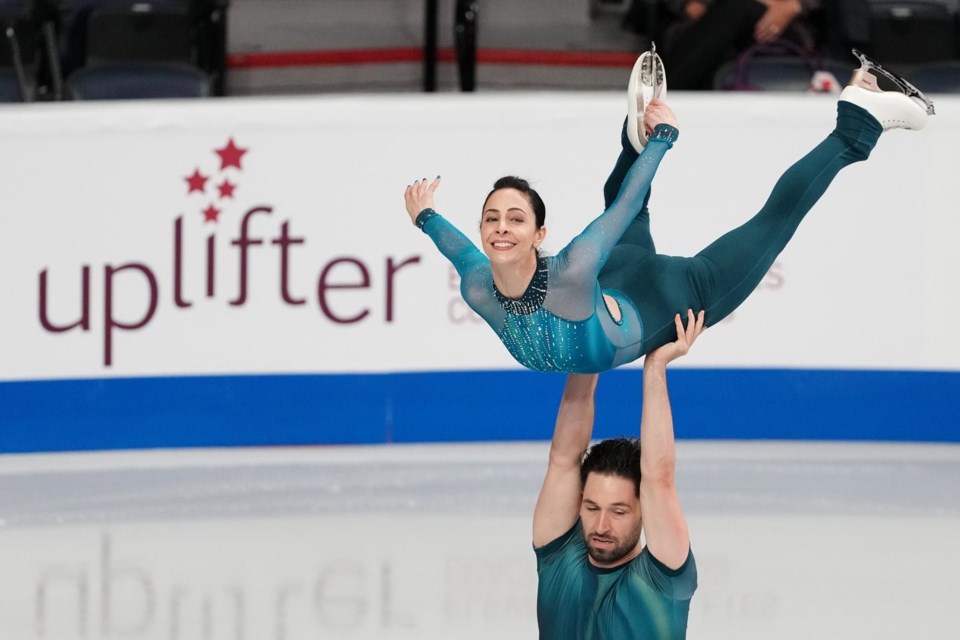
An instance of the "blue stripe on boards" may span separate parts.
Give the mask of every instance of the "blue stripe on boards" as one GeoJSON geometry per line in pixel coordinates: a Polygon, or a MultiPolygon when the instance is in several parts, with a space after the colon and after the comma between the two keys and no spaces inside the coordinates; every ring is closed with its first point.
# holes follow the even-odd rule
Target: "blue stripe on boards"
{"type": "MultiPolygon", "coordinates": [[[[180,447],[542,440],[550,438],[565,376],[516,371],[298,375],[133,378],[12,382],[0,382],[0,452],[15,452],[180,447]]],[[[960,442],[960,372],[737,369],[676,369],[668,375],[678,437],[692,439],[778,439],[960,442]]],[[[642,375],[639,369],[623,369],[600,376],[595,437],[637,434],[640,414],[642,375]]]]}
{"type": "Polygon", "coordinates": [[[0,383],[0,451],[48,451],[175,447],[300,445],[317,443],[336,444],[383,441],[383,420],[388,380],[381,376],[337,376],[255,376],[132,378],[0,383]]]}

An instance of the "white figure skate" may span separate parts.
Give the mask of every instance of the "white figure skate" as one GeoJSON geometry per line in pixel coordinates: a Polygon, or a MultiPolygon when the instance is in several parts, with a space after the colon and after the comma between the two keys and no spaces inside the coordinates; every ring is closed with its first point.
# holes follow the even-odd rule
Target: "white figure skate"
{"type": "Polygon", "coordinates": [[[626,128],[628,137],[633,147],[638,153],[642,151],[648,140],[648,134],[643,122],[643,115],[650,102],[655,98],[665,99],[667,90],[666,74],[662,61],[656,51],[655,43],[651,43],[651,50],[644,53],[637,59],[631,74],[628,87],[628,119],[626,128]]]}
{"type": "Polygon", "coordinates": [[[933,103],[927,98],[912,84],[900,76],[888,71],[860,51],[853,49],[853,54],[861,61],[861,67],[853,72],[850,82],[840,95],[840,100],[844,100],[862,107],[878,120],[885,131],[896,128],[918,130],[924,127],[929,116],[935,114],[933,103]],[[897,87],[898,91],[884,91],[879,87],[876,74],[882,75],[897,87]]]}

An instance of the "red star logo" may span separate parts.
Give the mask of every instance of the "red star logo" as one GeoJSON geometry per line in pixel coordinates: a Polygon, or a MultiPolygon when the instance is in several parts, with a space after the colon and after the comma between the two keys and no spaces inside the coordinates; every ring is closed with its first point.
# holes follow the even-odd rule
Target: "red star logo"
{"type": "Polygon", "coordinates": [[[236,189],[237,185],[232,184],[229,180],[225,179],[221,184],[217,186],[220,194],[220,199],[229,198],[233,198],[235,189],[236,189]]]}
{"type": "Polygon", "coordinates": [[[218,217],[222,211],[218,209],[211,204],[205,209],[202,212],[204,216],[205,222],[218,222],[218,217]]]}
{"type": "Polygon", "coordinates": [[[221,170],[231,167],[235,167],[242,170],[241,163],[241,158],[249,149],[238,148],[231,137],[225,147],[214,151],[221,157],[221,170]]]}
{"type": "Polygon", "coordinates": [[[197,168],[192,175],[185,178],[188,184],[188,194],[197,191],[202,193],[205,189],[205,185],[208,177],[201,174],[197,168]]]}

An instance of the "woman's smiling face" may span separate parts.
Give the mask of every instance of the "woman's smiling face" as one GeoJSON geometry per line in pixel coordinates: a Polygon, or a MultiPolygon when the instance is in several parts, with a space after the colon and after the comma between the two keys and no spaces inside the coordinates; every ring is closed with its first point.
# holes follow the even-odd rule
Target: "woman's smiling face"
{"type": "Polygon", "coordinates": [[[536,258],[536,250],[542,242],[546,232],[545,227],[536,227],[536,219],[529,199],[521,192],[512,188],[504,188],[492,192],[484,204],[480,227],[480,233],[484,251],[492,263],[501,265],[517,263],[536,258]]]}

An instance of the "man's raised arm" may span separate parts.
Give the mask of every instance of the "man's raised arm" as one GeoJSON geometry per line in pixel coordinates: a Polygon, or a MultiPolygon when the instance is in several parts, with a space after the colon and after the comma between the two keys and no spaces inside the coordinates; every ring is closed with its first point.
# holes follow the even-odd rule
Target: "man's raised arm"
{"type": "Polygon", "coordinates": [[[676,318],[678,340],[659,348],[647,355],[644,362],[642,411],[640,443],[641,451],[641,469],[640,498],[643,526],[647,549],[656,559],[671,569],[678,569],[686,561],[690,546],[687,524],[678,499],[675,483],[676,456],[672,415],[666,381],[666,368],[668,363],[686,353],[703,330],[704,315],[702,311],[695,319],[691,309],[685,329],[678,314],[676,318]]]}
{"type": "Polygon", "coordinates": [[[534,513],[533,524],[533,543],[536,548],[542,547],[568,531],[576,521],[579,514],[581,499],[580,469],[582,457],[590,442],[594,418],[594,393],[598,378],[597,374],[569,374],[557,418],[551,446],[548,467],[534,513]]]}

